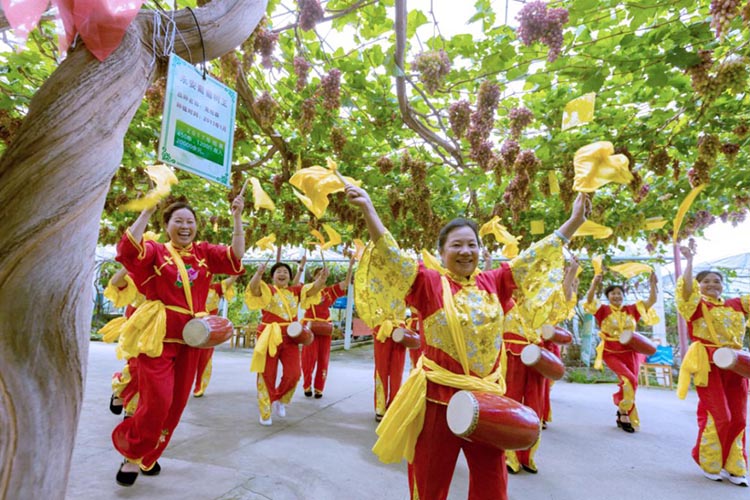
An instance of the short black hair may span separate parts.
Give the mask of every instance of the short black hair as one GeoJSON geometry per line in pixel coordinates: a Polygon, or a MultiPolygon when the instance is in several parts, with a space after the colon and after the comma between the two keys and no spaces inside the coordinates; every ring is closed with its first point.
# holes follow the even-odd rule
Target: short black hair
{"type": "Polygon", "coordinates": [[[174,212],[181,209],[186,209],[190,211],[193,215],[197,221],[197,216],[194,209],[186,202],[176,202],[171,204],[164,210],[163,215],[163,223],[165,228],[167,226],[174,212]]]}
{"type": "Polygon", "coordinates": [[[443,226],[439,232],[437,245],[440,252],[442,252],[444,246],[448,236],[451,232],[462,227],[470,227],[473,231],[477,240],[478,245],[481,246],[481,241],[478,232],[479,232],[478,225],[473,220],[462,218],[455,218],[443,226]]]}
{"type": "Polygon", "coordinates": [[[697,272],[696,279],[696,280],[699,284],[707,275],[712,274],[714,274],[718,276],[721,282],[723,283],[723,277],[722,273],[719,272],[714,270],[705,270],[698,273],[697,272]]]}
{"type": "Polygon", "coordinates": [[[612,285],[607,286],[604,291],[604,296],[608,298],[609,293],[616,289],[620,289],[621,292],[624,296],[626,289],[623,285],[616,284],[612,284],[612,285]]]}
{"type": "Polygon", "coordinates": [[[271,267],[270,272],[271,277],[273,277],[275,270],[276,270],[281,267],[285,267],[288,271],[290,278],[294,275],[293,274],[291,268],[288,264],[281,262],[277,262],[271,267]]]}

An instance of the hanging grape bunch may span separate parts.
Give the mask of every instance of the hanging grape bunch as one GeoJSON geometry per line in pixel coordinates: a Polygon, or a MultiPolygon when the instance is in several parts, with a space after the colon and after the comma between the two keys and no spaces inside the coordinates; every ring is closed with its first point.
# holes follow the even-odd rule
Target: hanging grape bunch
{"type": "Polygon", "coordinates": [[[488,170],[490,161],[492,157],[491,150],[492,146],[488,139],[494,126],[495,116],[495,112],[499,103],[500,91],[498,86],[485,80],[480,85],[477,98],[476,109],[470,116],[470,126],[467,134],[467,138],[470,144],[470,157],[477,162],[481,169],[488,170]]]}
{"type": "Polygon", "coordinates": [[[745,92],[748,76],[747,66],[745,58],[738,56],[731,56],[724,60],[717,70],[716,78],[718,95],[727,90],[734,94],[745,92]]]}
{"type": "Polygon", "coordinates": [[[264,68],[269,69],[273,67],[273,62],[272,55],[275,47],[278,41],[279,35],[278,33],[274,33],[266,28],[257,32],[254,44],[254,50],[261,55],[261,63],[264,68]]]}
{"type": "Polygon", "coordinates": [[[713,65],[713,50],[699,50],[698,55],[701,62],[689,67],[685,70],[691,79],[691,85],[698,95],[705,96],[714,95],[715,82],[709,73],[713,65]]]}
{"type": "Polygon", "coordinates": [[[303,100],[300,106],[300,114],[297,125],[299,131],[302,136],[306,135],[312,131],[317,112],[316,110],[317,102],[315,98],[311,97],[303,100]]]}
{"type": "Polygon", "coordinates": [[[285,182],[284,175],[278,173],[271,176],[271,181],[275,192],[277,196],[280,196],[282,188],[285,182]]]}
{"type": "Polygon", "coordinates": [[[540,166],[540,161],[532,150],[523,150],[518,155],[513,165],[513,170],[516,174],[507,187],[503,197],[504,202],[508,205],[513,215],[514,222],[518,222],[521,213],[529,207],[531,199],[531,180],[540,166]]]}
{"type": "Polygon", "coordinates": [[[161,115],[163,109],[164,95],[166,88],[166,77],[161,77],[152,83],[145,93],[145,97],[148,104],[148,108],[147,115],[151,117],[161,115]]]}
{"type": "Polygon", "coordinates": [[[323,97],[323,107],[328,110],[334,111],[339,109],[340,105],[340,87],[341,71],[335,68],[321,78],[321,86],[320,91],[323,97]]]}
{"type": "Polygon", "coordinates": [[[470,103],[466,100],[459,100],[459,101],[452,103],[449,109],[449,122],[455,138],[460,139],[465,135],[469,125],[471,113],[471,108],[470,103]]]}
{"type": "Polygon", "coordinates": [[[513,139],[517,140],[521,137],[522,131],[533,122],[534,117],[532,112],[528,108],[521,106],[522,107],[512,108],[509,113],[510,125],[510,134],[513,139]]]}
{"type": "Polygon", "coordinates": [[[721,142],[717,136],[712,134],[704,134],[699,137],[697,144],[698,158],[706,162],[711,167],[715,166],[721,146],[721,142]]]}
{"type": "Polygon", "coordinates": [[[673,173],[672,177],[675,182],[679,181],[681,174],[681,170],[679,160],[673,158],[672,163],[672,169],[673,173]]]}
{"type": "Polygon", "coordinates": [[[517,140],[509,139],[504,141],[502,145],[501,144],[500,154],[506,166],[512,166],[520,152],[520,146],[517,140]]]}
{"type": "Polygon", "coordinates": [[[16,132],[20,127],[23,120],[17,116],[12,116],[8,109],[0,109],[0,139],[6,146],[10,145],[16,132]]]}
{"type": "Polygon", "coordinates": [[[240,60],[237,56],[236,52],[230,52],[220,57],[220,72],[224,81],[231,81],[235,79],[241,70],[240,60]]]}
{"type": "Polygon", "coordinates": [[[730,165],[734,165],[735,160],[738,154],[740,149],[739,145],[735,143],[731,143],[727,142],[722,144],[720,149],[722,153],[726,158],[729,164],[730,165]]]}
{"type": "Polygon", "coordinates": [[[394,167],[393,161],[386,156],[380,156],[376,162],[376,166],[381,174],[385,175],[392,171],[394,167]]]}
{"type": "Polygon", "coordinates": [[[712,0],[710,3],[710,12],[712,17],[710,25],[715,31],[717,39],[722,39],[727,32],[732,20],[739,14],[739,0],[712,0]]]}
{"type": "Polygon", "coordinates": [[[568,22],[569,17],[568,10],[563,8],[548,9],[546,3],[542,1],[535,1],[524,4],[516,18],[519,22],[517,33],[518,37],[524,45],[529,46],[538,40],[548,47],[547,62],[554,62],[561,53],[563,42],[563,25],[568,22]]]}
{"type": "Polygon", "coordinates": [[[333,150],[337,155],[341,156],[342,153],[347,142],[347,138],[345,133],[338,127],[332,127],[330,133],[330,138],[333,150]]]}
{"type": "Polygon", "coordinates": [[[668,165],[671,161],[671,158],[666,148],[658,148],[650,154],[648,161],[648,165],[651,170],[656,174],[660,176],[664,176],[666,174],[668,165]]]}
{"type": "Polygon", "coordinates": [[[297,78],[296,83],[296,90],[299,92],[303,90],[307,84],[307,79],[309,72],[310,68],[310,64],[307,60],[300,56],[294,56],[293,62],[294,72],[297,78]]]}
{"type": "Polygon", "coordinates": [[[451,61],[446,52],[442,50],[423,52],[417,55],[411,65],[419,72],[419,78],[428,94],[433,95],[442,85],[451,68],[451,61]]]}
{"type": "Polygon", "coordinates": [[[402,212],[403,206],[402,198],[402,194],[400,190],[395,186],[391,186],[388,190],[387,194],[389,206],[393,220],[398,220],[402,212]]]}
{"type": "Polygon", "coordinates": [[[507,168],[505,164],[502,156],[498,155],[494,155],[491,161],[491,168],[495,182],[498,187],[502,184],[503,175],[507,168]]]}
{"type": "Polygon", "coordinates": [[[572,205],[573,200],[576,194],[573,188],[575,177],[575,169],[572,161],[567,161],[563,163],[562,168],[557,170],[561,170],[563,174],[563,178],[560,182],[560,192],[559,194],[560,198],[563,202],[565,210],[569,210],[572,205]]]}
{"type": "MultiPolygon", "coordinates": [[[[743,121],[739,124],[733,129],[733,133],[737,138],[741,140],[748,136],[749,131],[750,133],[750,128],[747,123],[743,121]]],[[[747,4],[750,5],[750,2],[747,4]]]]}
{"type": "Polygon", "coordinates": [[[319,0],[298,0],[299,8],[298,26],[304,31],[312,30],[319,21],[325,16],[319,0]]]}
{"type": "Polygon", "coordinates": [[[260,122],[260,125],[265,128],[272,126],[275,120],[277,112],[279,107],[275,100],[271,96],[268,91],[264,91],[253,103],[253,109],[260,122]]]}
{"type": "Polygon", "coordinates": [[[710,180],[710,174],[709,174],[711,167],[708,162],[701,158],[698,158],[687,172],[689,183],[694,188],[703,184],[707,184],[710,180]]]}

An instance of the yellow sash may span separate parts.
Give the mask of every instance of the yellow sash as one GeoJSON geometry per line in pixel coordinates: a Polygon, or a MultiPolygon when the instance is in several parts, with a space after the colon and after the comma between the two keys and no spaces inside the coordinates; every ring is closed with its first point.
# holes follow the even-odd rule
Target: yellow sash
{"type": "Polygon", "coordinates": [[[183,285],[182,287],[191,316],[194,315],[194,310],[192,298],[192,292],[189,277],[184,263],[180,255],[174,248],[170,240],[165,246],[174,260],[178,269],[183,285]]]}
{"type": "MultiPolygon", "coordinates": [[[[699,341],[693,341],[688,349],[680,367],[677,389],[677,394],[680,399],[685,399],[689,388],[691,376],[696,387],[705,387],[708,383],[708,379],[711,367],[706,344],[699,341]]],[[[714,342],[718,342],[718,338],[714,328],[711,313],[704,303],[701,303],[701,310],[708,329],[714,342]]],[[[710,347],[721,347],[716,344],[711,344],[710,347]]]]}
{"type": "MultiPolygon", "coordinates": [[[[250,368],[251,372],[264,373],[266,362],[266,353],[273,357],[278,353],[278,346],[282,343],[283,339],[281,326],[278,322],[268,323],[258,339],[253,351],[250,368]]],[[[294,321],[295,316],[289,304],[282,293],[283,289],[277,289],[277,295],[281,301],[286,313],[287,313],[289,321],[294,321]]]]}

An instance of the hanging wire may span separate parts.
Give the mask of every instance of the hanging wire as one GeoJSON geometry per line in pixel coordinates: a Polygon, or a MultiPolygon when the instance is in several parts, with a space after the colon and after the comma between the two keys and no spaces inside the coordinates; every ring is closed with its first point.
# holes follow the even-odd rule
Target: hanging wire
{"type": "Polygon", "coordinates": [[[194,19],[199,35],[201,44],[202,52],[202,60],[201,64],[203,72],[202,79],[206,80],[207,71],[206,68],[206,60],[205,47],[200,26],[196,17],[193,11],[190,7],[185,7],[192,15],[194,19]]]}

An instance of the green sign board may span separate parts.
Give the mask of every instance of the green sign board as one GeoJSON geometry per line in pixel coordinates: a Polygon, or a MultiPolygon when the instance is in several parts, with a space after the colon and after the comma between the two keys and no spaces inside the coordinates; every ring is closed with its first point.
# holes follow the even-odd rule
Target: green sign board
{"type": "Polygon", "coordinates": [[[208,179],[228,186],[230,182],[232,152],[237,96],[235,91],[209,76],[205,76],[191,64],[172,53],[169,64],[159,148],[159,159],[163,162],[191,172],[208,179]]]}

